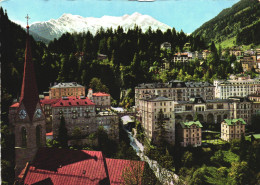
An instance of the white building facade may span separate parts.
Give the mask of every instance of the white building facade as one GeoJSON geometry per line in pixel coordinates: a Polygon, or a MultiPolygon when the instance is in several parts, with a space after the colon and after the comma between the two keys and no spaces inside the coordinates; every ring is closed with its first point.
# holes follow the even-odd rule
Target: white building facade
{"type": "Polygon", "coordinates": [[[229,97],[237,96],[244,97],[245,97],[251,94],[255,94],[260,88],[260,80],[258,79],[247,79],[240,78],[236,79],[230,80],[223,81],[225,80],[214,80],[215,92],[215,97],[218,98],[222,99],[226,99],[229,97]]]}

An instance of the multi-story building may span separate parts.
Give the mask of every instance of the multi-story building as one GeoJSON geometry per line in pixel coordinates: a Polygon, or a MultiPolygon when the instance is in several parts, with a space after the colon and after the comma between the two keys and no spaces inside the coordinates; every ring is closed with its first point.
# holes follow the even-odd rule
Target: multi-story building
{"type": "Polygon", "coordinates": [[[246,122],[241,118],[237,119],[225,119],[221,124],[221,139],[222,139],[226,141],[230,141],[234,139],[240,139],[241,137],[241,135],[245,135],[245,128],[246,122]]]}
{"type": "Polygon", "coordinates": [[[85,87],[76,83],[77,82],[70,82],[68,83],[58,83],[58,84],[51,87],[50,87],[49,91],[49,95],[50,99],[57,99],[62,97],[75,96],[85,96],[85,87]]]}
{"type": "Polygon", "coordinates": [[[245,72],[250,71],[255,67],[256,63],[256,56],[242,56],[244,57],[240,59],[240,63],[242,64],[243,71],[245,72]]]}
{"type": "Polygon", "coordinates": [[[188,57],[188,53],[177,53],[175,54],[174,55],[172,60],[175,64],[175,62],[188,62],[190,58],[188,57]]]}
{"type": "Polygon", "coordinates": [[[52,119],[53,138],[57,138],[58,134],[58,130],[60,125],[61,117],[63,116],[65,120],[65,124],[68,131],[68,135],[71,136],[75,128],[79,128],[82,135],[87,135],[93,133],[97,131],[99,126],[103,126],[106,131],[111,138],[118,139],[119,128],[118,126],[119,120],[117,115],[112,113],[104,112],[99,112],[97,115],[95,105],[91,100],[86,97],[62,97],[59,101],[52,105],[52,113],[53,121],[52,119]]]}
{"type": "Polygon", "coordinates": [[[174,103],[174,112],[175,122],[177,123],[193,121],[197,115],[197,119],[202,123],[221,123],[222,120],[231,117],[230,113],[232,101],[230,100],[222,100],[218,99],[210,100],[205,100],[200,97],[195,97],[197,98],[192,98],[188,101],[178,101],[174,103]]]}
{"type": "Polygon", "coordinates": [[[229,51],[230,56],[231,55],[238,56],[242,56],[243,55],[243,51],[240,49],[232,49],[230,50],[229,51]]]}
{"type": "Polygon", "coordinates": [[[235,96],[239,96],[243,97],[247,96],[251,94],[255,94],[258,89],[260,84],[260,80],[258,79],[250,79],[242,77],[238,77],[237,79],[223,80],[214,80],[215,92],[215,97],[218,98],[222,99],[226,99],[229,97],[235,96]]]}
{"type": "Polygon", "coordinates": [[[81,129],[82,135],[86,135],[90,133],[95,132],[97,128],[96,125],[96,120],[95,118],[96,114],[95,109],[95,105],[92,101],[87,98],[65,97],[63,98],[62,98],[56,103],[52,105],[52,114],[53,118],[52,123],[53,132],[53,136],[55,139],[58,135],[58,131],[60,124],[61,117],[63,116],[65,120],[66,126],[68,130],[68,135],[70,135],[71,136],[76,126],[77,127],[81,129]]]}
{"type": "Polygon", "coordinates": [[[99,92],[93,93],[93,89],[92,91],[91,87],[88,91],[88,98],[94,102],[96,106],[96,109],[99,111],[103,111],[101,110],[107,109],[111,107],[111,98],[110,94],[105,93],[103,92],[99,92]]]}
{"type": "Polygon", "coordinates": [[[242,118],[244,120],[249,124],[251,124],[251,118],[254,111],[254,106],[253,102],[248,99],[249,98],[237,97],[231,97],[228,99],[232,101],[230,108],[230,118],[234,118],[234,119],[238,118],[242,118]]]}
{"type": "Polygon", "coordinates": [[[202,124],[198,121],[191,121],[187,122],[183,122],[177,125],[177,136],[176,140],[178,140],[183,147],[190,146],[201,146],[202,142],[202,124]]]}
{"type": "Polygon", "coordinates": [[[146,135],[150,140],[156,138],[156,124],[158,121],[158,116],[160,109],[163,112],[165,120],[165,127],[168,132],[167,138],[169,142],[174,143],[174,136],[175,124],[178,124],[192,121],[196,118],[200,123],[217,124],[221,124],[222,121],[226,119],[235,119],[240,118],[244,120],[250,124],[252,115],[255,112],[259,112],[260,108],[255,106],[254,102],[250,101],[248,98],[238,97],[231,97],[228,99],[222,99],[204,100],[203,98],[199,97],[192,98],[188,101],[175,101],[172,99],[164,97],[147,97],[139,100],[139,110],[137,115],[143,126],[145,131],[146,135]]]}
{"type": "Polygon", "coordinates": [[[109,138],[115,139],[118,140],[119,138],[119,127],[118,122],[119,124],[119,118],[117,114],[112,112],[98,112],[100,113],[96,114],[96,120],[97,126],[102,126],[107,133],[109,138]]]}
{"type": "Polygon", "coordinates": [[[49,132],[52,130],[52,105],[58,102],[61,99],[41,99],[40,101],[43,111],[45,115],[46,121],[46,131],[49,132]]]}
{"type": "Polygon", "coordinates": [[[162,96],[167,97],[173,100],[174,101],[187,101],[192,97],[199,96],[206,100],[210,100],[214,99],[214,95],[215,95],[214,91],[215,87],[211,84],[207,82],[184,82],[175,80],[167,83],[159,83],[143,84],[139,84],[135,89],[135,104],[138,111],[139,109],[139,99],[143,99],[156,96],[162,96]]]}
{"type": "Polygon", "coordinates": [[[156,140],[157,132],[157,124],[160,110],[162,112],[164,116],[165,129],[167,133],[165,137],[165,139],[171,144],[175,144],[175,126],[173,114],[173,107],[172,109],[173,104],[173,100],[170,99],[165,97],[153,97],[155,98],[141,99],[140,100],[140,120],[144,129],[144,131],[146,135],[149,140],[156,140]]]}
{"type": "Polygon", "coordinates": [[[199,60],[203,59],[203,55],[202,53],[197,51],[193,52],[188,51],[184,53],[175,53],[172,60],[170,61],[173,62],[187,62],[192,60],[199,59],[199,60]]]}

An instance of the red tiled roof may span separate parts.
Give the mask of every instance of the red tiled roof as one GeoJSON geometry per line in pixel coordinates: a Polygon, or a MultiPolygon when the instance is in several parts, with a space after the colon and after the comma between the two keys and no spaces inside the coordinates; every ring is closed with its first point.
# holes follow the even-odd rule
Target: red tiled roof
{"type": "Polygon", "coordinates": [[[67,97],[67,99],[59,99],[59,101],[53,104],[52,103],[52,107],[59,107],[80,106],[95,105],[91,100],[86,97],[85,99],[81,99],[76,97],[67,97]]]}
{"type": "Polygon", "coordinates": [[[31,50],[29,36],[29,26],[27,29],[27,36],[26,45],[25,56],[24,69],[22,86],[21,90],[20,105],[22,104],[24,105],[26,110],[28,113],[29,119],[32,120],[35,110],[36,106],[39,101],[39,96],[36,81],[34,68],[34,64],[32,60],[31,50]]]}
{"type": "Polygon", "coordinates": [[[17,102],[17,103],[12,104],[10,107],[19,107],[20,103],[17,102]]]}
{"type": "Polygon", "coordinates": [[[111,95],[103,92],[96,92],[98,93],[93,93],[93,96],[109,96],[111,95]]]}
{"type": "Polygon", "coordinates": [[[145,162],[141,161],[136,161],[117,159],[112,159],[106,158],[106,161],[109,175],[110,181],[110,183],[116,185],[116,184],[120,185],[121,184],[125,184],[125,182],[129,182],[130,185],[131,184],[141,184],[143,173],[145,165],[145,162]],[[130,181],[132,182],[130,184],[129,180],[130,181]]]}
{"type": "Polygon", "coordinates": [[[46,133],[46,136],[53,136],[53,132],[48,132],[50,133],[46,133]]]}
{"type": "Polygon", "coordinates": [[[45,105],[46,104],[53,104],[59,101],[61,99],[44,99],[40,100],[41,104],[45,105]]]}
{"type": "Polygon", "coordinates": [[[116,159],[105,159],[101,151],[74,150],[54,148],[40,148],[37,153],[33,162],[23,170],[19,176],[20,180],[23,179],[25,184],[31,185],[33,184],[46,182],[48,184],[58,185],[62,185],[66,184],[73,185],[90,184],[88,185],[97,184],[110,184],[114,185],[121,184],[125,184],[125,180],[134,180],[131,182],[135,182],[136,177],[141,183],[145,162],[139,161],[135,161],[116,159]]]}
{"type": "Polygon", "coordinates": [[[55,185],[64,185],[66,184],[71,185],[100,184],[108,181],[109,179],[104,166],[104,158],[102,152],[96,151],[77,150],[73,150],[53,148],[40,148],[37,153],[34,162],[30,166],[24,178],[24,184],[30,185],[42,181],[46,181],[50,182],[55,185]]]}

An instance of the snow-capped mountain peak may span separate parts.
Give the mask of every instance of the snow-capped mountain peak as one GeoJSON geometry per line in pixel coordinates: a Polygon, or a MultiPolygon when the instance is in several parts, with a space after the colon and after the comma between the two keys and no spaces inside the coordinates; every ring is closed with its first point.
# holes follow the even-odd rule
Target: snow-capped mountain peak
{"type": "Polygon", "coordinates": [[[41,36],[50,40],[52,40],[55,38],[59,38],[62,34],[68,32],[70,33],[79,32],[77,33],[90,31],[94,35],[102,26],[105,30],[109,28],[115,29],[119,26],[123,27],[124,30],[131,29],[136,25],[140,27],[145,32],[150,26],[154,30],[159,29],[165,31],[172,28],[167,25],[160,22],[148,15],[143,15],[137,12],[136,12],[131,15],[126,14],[120,17],[110,16],[106,15],[100,18],[89,17],[85,18],[79,15],[74,15],[65,13],[57,19],[52,19],[48,21],[42,22],[33,23],[30,27],[31,30],[41,36]]]}

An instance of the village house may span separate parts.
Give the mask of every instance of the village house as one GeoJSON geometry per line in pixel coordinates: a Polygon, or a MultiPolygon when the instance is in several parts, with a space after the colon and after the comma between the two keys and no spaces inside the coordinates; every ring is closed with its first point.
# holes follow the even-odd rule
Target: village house
{"type": "Polygon", "coordinates": [[[176,141],[177,139],[179,143],[180,141],[181,146],[185,147],[190,146],[201,146],[202,142],[202,124],[198,121],[191,121],[187,122],[183,122],[178,124],[177,127],[177,136],[176,141]]]}
{"type": "Polygon", "coordinates": [[[221,139],[222,139],[229,142],[230,141],[234,139],[241,139],[242,134],[244,137],[245,133],[245,128],[246,122],[241,118],[237,119],[225,119],[221,124],[221,139]]]}

